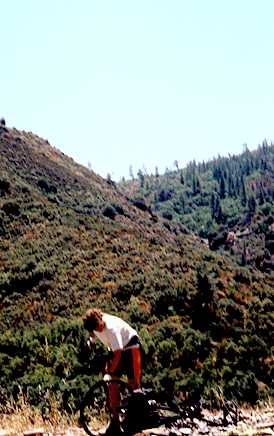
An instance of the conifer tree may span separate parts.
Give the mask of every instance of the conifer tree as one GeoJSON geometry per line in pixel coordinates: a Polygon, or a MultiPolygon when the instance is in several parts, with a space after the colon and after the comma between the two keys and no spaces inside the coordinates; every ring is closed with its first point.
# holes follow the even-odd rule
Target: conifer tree
{"type": "Polygon", "coordinates": [[[214,219],[219,225],[222,221],[223,223],[223,213],[222,211],[220,199],[218,194],[214,195],[216,194],[212,193],[211,200],[211,213],[212,219],[214,219]]]}
{"type": "Polygon", "coordinates": [[[242,205],[245,206],[247,202],[247,196],[245,184],[243,176],[241,176],[241,193],[240,191],[241,201],[242,205]]]}
{"type": "Polygon", "coordinates": [[[225,185],[225,181],[223,175],[220,176],[220,177],[219,194],[221,199],[224,199],[226,195],[225,185]]]}
{"type": "Polygon", "coordinates": [[[229,174],[228,181],[228,193],[229,197],[234,197],[235,195],[235,186],[233,178],[231,174],[229,174]]]}
{"type": "Polygon", "coordinates": [[[256,201],[253,195],[251,195],[248,199],[248,211],[251,216],[253,216],[255,214],[256,208],[256,201]]]}
{"type": "Polygon", "coordinates": [[[140,183],[140,187],[142,188],[144,187],[144,183],[145,179],[144,175],[141,169],[139,169],[137,175],[139,179],[140,183]]]}

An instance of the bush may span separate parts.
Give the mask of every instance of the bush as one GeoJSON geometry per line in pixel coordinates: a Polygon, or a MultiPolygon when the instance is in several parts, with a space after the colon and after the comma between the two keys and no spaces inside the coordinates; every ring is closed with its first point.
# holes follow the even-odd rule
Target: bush
{"type": "Polygon", "coordinates": [[[4,179],[0,179],[0,196],[10,192],[10,182],[4,179]]]}
{"type": "Polygon", "coordinates": [[[172,198],[173,194],[174,194],[172,190],[170,189],[162,189],[159,194],[158,198],[159,202],[165,202],[172,198]]]}
{"type": "Polygon", "coordinates": [[[234,277],[236,282],[243,284],[245,284],[250,285],[251,281],[250,274],[247,269],[236,269],[234,277]]]}
{"type": "Polygon", "coordinates": [[[9,215],[15,216],[19,216],[20,214],[20,207],[18,203],[14,202],[7,202],[3,204],[2,209],[6,214],[6,215],[11,216],[9,215]]]}
{"type": "Polygon", "coordinates": [[[148,209],[148,207],[145,202],[144,199],[135,199],[137,200],[133,200],[132,202],[134,206],[143,211],[147,211],[148,209]]]}
{"type": "Polygon", "coordinates": [[[171,314],[175,312],[175,308],[178,309],[177,304],[178,298],[177,294],[177,290],[172,288],[168,288],[158,292],[154,297],[154,301],[152,303],[152,314],[154,314],[158,317],[166,316],[167,314],[171,314]]]}
{"type": "Polygon", "coordinates": [[[117,211],[115,210],[113,206],[109,205],[105,207],[102,212],[103,216],[104,216],[113,220],[114,220],[116,215],[117,215],[117,211]]]}
{"type": "Polygon", "coordinates": [[[173,218],[173,217],[172,213],[168,211],[164,211],[162,215],[163,217],[164,218],[170,220],[174,219],[173,218]]]}
{"type": "Polygon", "coordinates": [[[112,206],[115,210],[117,213],[117,214],[125,216],[127,215],[124,210],[122,206],[118,204],[112,204],[112,206]]]}
{"type": "Polygon", "coordinates": [[[44,192],[48,193],[52,193],[56,194],[57,192],[57,188],[53,185],[49,183],[45,180],[43,179],[39,179],[37,183],[38,187],[44,191],[44,192]]]}
{"type": "Polygon", "coordinates": [[[236,399],[242,402],[247,398],[251,404],[255,404],[258,399],[258,390],[255,376],[253,372],[243,372],[239,370],[235,372],[230,372],[226,373],[229,375],[228,379],[224,385],[224,394],[226,398],[231,399],[236,399]]]}

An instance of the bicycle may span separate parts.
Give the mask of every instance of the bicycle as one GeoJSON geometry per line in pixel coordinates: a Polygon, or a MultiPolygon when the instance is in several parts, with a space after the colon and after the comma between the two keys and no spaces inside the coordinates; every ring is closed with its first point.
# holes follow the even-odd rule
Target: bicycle
{"type": "MultiPolygon", "coordinates": [[[[168,428],[175,429],[176,434],[176,427],[186,427],[192,429],[198,426],[201,422],[211,427],[221,426],[225,427],[230,424],[236,425],[243,418],[239,412],[239,407],[235,401],[222,401],[221,414],[215,417],[209,416],[203,408],[203,401],[200,399],[179,401],[175,400],[175,396],[171,398],[166,397],[150,389],[145,388],[134,390],[124,380],[113,378],[109,374],[105,374],[103,378],[97,382],[88,390],[80,404],[79,410],[80,414],[79,424],[81,425],[89,436],[98,436],[100,428],[109,425],[111,418],[111,412],[109,404],[109,391],[112,384],[119,384],[120,398],[119,416],[121,429],[125,436],[129,436],[146,429],[159,427],[163,425],[168,428]]],[[[102,373],[109,356],[100,353],[93,359],[92,366],[102,373]]]]}
{"type": "Polygon", "coordinates": [[[230,425],[237,425],[240,420],[244,420],[239,411],[238,404],[234,401],[224,401],[220,413],[216,416],[209,416],[203,409],[202,404],[202,400],[184,401],[180,404],[173,400],[164,399],[157,393],[150,389],[144,389],[132,390],[127,383],[119,379],[112,379],[110,375],[105,375],[103,379],[93,385],[85,396],[80,407],[80,424],[89,436],[98,436],[99,430],[103,426],[108,426],[111,418],[111,414],[108,397],[109,393],[109,388],[111,383],[119,384],[121,398],[119,411],[120,417],[120,425],[122,432],[125,436],[131,436],[146,429],[155,428],[159,427],[163,425],[170,430],[170,434],[177,434],[176,429],[184,427],[192,430],[199,428],[203,423],[209,427],[220,427],[224,428],[230,425]]]}
{"type": "Polygon", "coordinates": [[[106,374],[103,379],[93,385],[85,396],[80,407],[80,423],[89,436],[97,436],[102,425],[108,426],[111,418],[111,412],[108,398],[110,385],[114,383],[119,385],[120,395],[120,405],[119,409],[120,421],[120,426],[123,433],[128,436],[148,428],[160,427],[161,425],[170,426],[178,420],[182,418],[182,413],[176,403],[160,402],[157,394],[150,389],[141,389],[133,390],[127,383],[120,379],[113,379],[110,375],[106,374]]]}

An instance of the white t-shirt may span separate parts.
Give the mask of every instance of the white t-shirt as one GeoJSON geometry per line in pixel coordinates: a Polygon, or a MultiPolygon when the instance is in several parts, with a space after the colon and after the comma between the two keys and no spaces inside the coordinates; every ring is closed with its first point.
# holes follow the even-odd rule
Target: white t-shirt
{"type": "Polygon", "coordinates": [[[138,336],[136,330],[131,327],[128,323],[116,316],[110,315],[104,313],[102,318],[105,323],[105,327],[102,332],[94,331],[94,333],[98,339],[112,351],[121,350],[126,347],[129,342],[133,336],[138,336]]]}

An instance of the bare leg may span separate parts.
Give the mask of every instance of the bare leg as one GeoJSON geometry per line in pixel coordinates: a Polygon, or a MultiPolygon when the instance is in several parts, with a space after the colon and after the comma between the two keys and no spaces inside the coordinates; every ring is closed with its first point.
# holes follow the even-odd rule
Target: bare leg
{"type": "Polygon", "coordinates": [[[119,416],[120,398],[120,387],[118,383],[110,383],[109,388],[109,404],[112,416],[114,420],[119,420],[119,416]]]}
{"type": "Polygon", "coordinates": [[[141,353],[140,348],[134,348],[133,350],[132,348],[133,368],[133,376],[132,380],[131,377],[128,381],[129,384],[132,389],[136,389],[140,388],[141,384],[141,353]]]}

